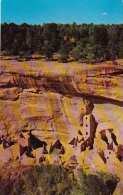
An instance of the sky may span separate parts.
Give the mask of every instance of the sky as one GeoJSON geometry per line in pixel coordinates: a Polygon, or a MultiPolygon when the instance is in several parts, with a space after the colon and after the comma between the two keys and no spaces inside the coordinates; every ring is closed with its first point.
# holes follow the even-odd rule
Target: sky
{"type": "Polygon", "coordinates": [[[122,24],[123,22],[123,0],[0,0],[1,2],[1,22],[4,23],[4,22],[9,23],[13,22],[17,24],[27,23],[30,24],[41,24],[54,22],[55,23],[63,23],[61,24],[77,22],[77,24],[88,23],[101,24],[99,23],[110,24],[122,24]]]}

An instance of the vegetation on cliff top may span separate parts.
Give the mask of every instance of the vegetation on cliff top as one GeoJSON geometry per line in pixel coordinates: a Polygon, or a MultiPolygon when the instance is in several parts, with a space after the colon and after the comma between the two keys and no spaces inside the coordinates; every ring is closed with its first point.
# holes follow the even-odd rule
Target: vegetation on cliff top
{"type": "Polygon", "coordinates": [[[28,60],[32,54],[36,53],[44,56],[48,59],[56,59],[62,62],[66,62],[72,60],[76,60],[82,62],[91,62],[107,60],[113,60],[119,58],[123,58],[123,25],[114,25],[116,24],[108,25],[101,24],[99,25],[94,25],[93,23],[89,24],[85,24],[77,25],[75,22],[71,24],[61,24],[51,23],[40,25],[29,25],[25,23],[18,25],[11,23],[10,24],[4,23],[1,26],[1,33],[2,31],[1,40],[1,49],[3,55],[10,55],[19,56],[19,59],[24,58],[28,60]],[[56,58],[53,57],[54,53],[58,54],[56,58]]]}
{"type": "Polygon", "coordinates": [[[99,173],[94,175],[92,174],[87,175],[82,169],[77,170],[77,175],[75,175],[73,171],[69,168],[65,168],[59,165],[55,165],[43,164],[41,166],[37,166],[27,167],[19,170],[15,170],[10,173],[5,171],[5,166],[2,170],[0,174],[0,194],[3,195],[58,195],[69,195],[67,194],[74,195],[98,195],[106,195],[113,194],[117,184],[117,178],[113,176],[106,173],[99,173]]]}

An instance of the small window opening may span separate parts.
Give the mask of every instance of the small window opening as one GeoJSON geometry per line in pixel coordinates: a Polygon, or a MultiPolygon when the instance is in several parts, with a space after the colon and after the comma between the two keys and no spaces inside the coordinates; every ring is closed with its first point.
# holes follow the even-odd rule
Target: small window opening
{"type": "Polygon", "coordinates": [[[87,123],[86,126],[87,127],[88,127],[87,123]]]}
{"type": "Polygon", "coordinates": [[[88,132],[86,132],[86,135],[88,135],[88,132]]]}

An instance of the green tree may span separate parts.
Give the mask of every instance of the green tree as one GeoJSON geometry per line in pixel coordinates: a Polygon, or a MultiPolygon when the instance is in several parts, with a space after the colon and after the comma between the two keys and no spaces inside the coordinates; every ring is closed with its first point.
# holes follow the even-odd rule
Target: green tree
{"type": "Polygon", "coordinates": [[[47,58],[52,58],[53,53],[58,51],[59,47],[59,36],[57,26],[58,25],[54,23],[50,23],[48,24],[44,24],[43,27],[43,40],[44,38],[43,47],[43,51],[47,58]]]}

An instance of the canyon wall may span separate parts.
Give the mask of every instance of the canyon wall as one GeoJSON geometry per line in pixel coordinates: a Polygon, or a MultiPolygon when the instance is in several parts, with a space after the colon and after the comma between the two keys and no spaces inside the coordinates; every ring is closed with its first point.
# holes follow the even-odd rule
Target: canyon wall
{"type": "Polygon", "coordinates": [[[121,66],[108,65],[104,64],[100,65],[88,65],[76,63],[62,64],[55,62],[41,62],[37,61],[21,62],[17,62],[13,60],[7,61],[2,60],[0,70],[0,127],[0,163],[3,164],[10,162],[14,162],[22,164],[39,164],[46,161],[52,163],[56,163],[68,164],[74,167],[81,166],[91,171],[95,171],[105,170],[117,175],[121,178],[123,177],[121,173],[123,162],[123,114],[123,67],[121,66]]]}

